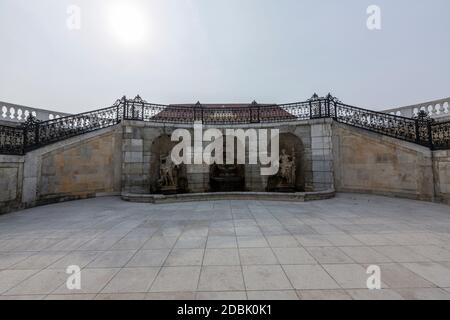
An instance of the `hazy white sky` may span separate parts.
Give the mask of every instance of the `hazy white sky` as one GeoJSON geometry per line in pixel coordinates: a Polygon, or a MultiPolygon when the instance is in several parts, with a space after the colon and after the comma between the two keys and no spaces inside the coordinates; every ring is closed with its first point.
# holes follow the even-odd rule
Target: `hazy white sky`
{"type": "Polygon", "coordinates": [[[124,94],[131,97],[138,94],[148,101],[159,103],[194,103],[198,100],[205,103],[238,102],[284,103],[305,100],[315,92],[323,95],[330,91],[346,103],[376,109],[400,106],[450,96],[450,1],[446,0],[276,0],[0,0],[0,100],[73,113],[108,106],[124,94]],[[382,30],[368,31],[366,8],[373,3],[381,8],[382,30]],[[69,30],[66,25],[68,5],[81,7],[81,30],[69,30]],[[124,1],[125,11],[116,6],[124,1]]]}

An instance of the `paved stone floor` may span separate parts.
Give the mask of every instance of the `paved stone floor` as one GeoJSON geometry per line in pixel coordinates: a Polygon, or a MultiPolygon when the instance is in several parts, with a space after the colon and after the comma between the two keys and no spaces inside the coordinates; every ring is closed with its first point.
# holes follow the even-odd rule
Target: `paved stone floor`
{"type": "Polygon", "coordinates": [[[114,197],[84,200],[40,207],[0,216],[0,299],[431,299],[450,299],[450,206],[374,196],[340,194],[335,199],[303,203],[235,201],[218,201],[156,205],[128,203],[114,197]],[[377,264],[381,269],[382,290],[367,290],[366,285],[366,267],[377,264]],[[81,266],[81,291],[68,290],[66,268],[70,265],[81,266]]]}

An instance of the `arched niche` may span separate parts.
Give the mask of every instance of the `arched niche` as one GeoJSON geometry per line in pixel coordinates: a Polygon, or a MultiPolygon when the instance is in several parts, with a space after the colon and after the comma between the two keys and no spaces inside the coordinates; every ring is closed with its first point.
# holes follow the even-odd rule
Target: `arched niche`
{"type": "MultiPolygon", "coordinates": [[[[215,192],[245,191],[245,164],[237,164],[237,151],[240,146],[241,148],[241,143],[235,136],[223,136],[223,164],[211,164],[209,170],[209,179],[210,191],[215,192]],[[234,139],[234,151],[227,148],[227,142],[230,139],[234,139]],[[227,158],[234,158],[234,164],[226,164],[227,158]]],[[[246,149],[244,153],[248,153],[246,149]]]]}
{"type": "Polygon", "coordinates": [[[187,192],[188,186],[188,182],[186,178],[186,166],[183,164],[173,167],[172,173],[175,185],[175,188],[166,188],[161,184],[162,174],[161,170],[166,161],[170,161],[171,152],[173,148],[177,143],[172,141],[169,135],[161,135],[153,140],[150,150],[151,151],[150,164],[150,176],[149,180],[150,184],[150,193],[182,193],[187,192]]]}
{"type": "Polygon", "coordinates": [[[301,192],[305,191],[305,171],[304,150],[304,146],[302,140],[292,133],[280,133],[279,141],[280,163],[280,169],[277,174],[269,177],[267,184],[267,191],[272,192],[301,192]],[[285,178],[283,172],[283,159],[289,163],[292,167],[293,176],[290,180],[285,178]]]}

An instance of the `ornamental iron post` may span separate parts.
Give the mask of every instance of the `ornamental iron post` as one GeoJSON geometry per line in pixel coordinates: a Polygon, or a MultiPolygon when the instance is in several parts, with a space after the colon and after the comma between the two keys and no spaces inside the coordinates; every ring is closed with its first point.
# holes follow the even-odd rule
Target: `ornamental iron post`
{"type": "Polygon", "coordinates": [[[417,118],[414,119],[415,128],[416,142],[417,144],[421,144],[420,133],[419,123],[419,119],[417,118]]]}
{"type": "MultiPolygon", "coordinates": [[[[136,120],[144,120],[144,110],[146,101],[142,99],[138,94],[133,100],[133,119],[136,120]],[[136,112],[135,107],[135,103],[140,105],[141,109],[141,113],[140,117],[136,116],[135,113],[136,112]]],[[[139,115],[139,112],[138,113],[139,115]]]]}
{"type": "Polygon", "coordinates": [[[432,126],[433,120],[430,118],[428,118],[426,124],[427,122],[428,139],[428,144],[431,149],[434,149],[433,141],[432,130],[432,126]]]}
{"type": "Polygon", "coordinates": [[[330,117],[330,100],[329,96],[327,96],[326,105],[326,117],[330,117]]]}
{"type": "Polygon", "coordinates": [[[28,139],[26,127],[23,123],[23,125],[21,127],[23,138],[23,140],[22,151],[24,155],[26,152],[26,147],[28,143],[28,139]]]}
{"type": "Polygon", "coordinates": [[[416,131],[416,142],[420,144],[425,145],[432,149],[433,149],[432,126],[432,124],[434,121],[425,110],[420,110],[414,120],[415,120],[416,131]],[[422,132],[426,133],[422,137],[422,132]]]}
{"type": "Polygon", "coordinates": [[[258,114],[258,123],[261,123],[261,108],[259,104],[257,108],[258,114]]]}
{"type": "Polygon", "coordinates": [[[327,101],[327,117],[333,117],[331,118],[337,119],[338,112],[337,111],[337,106],[339,102],[340,102],[338,98],[334,97],[331,93],[328,93],[326,97],[327,101]],[[334,115],[331,114],[331,111],[330,104],[333,103],[334,109],[334,115]]]}
{"type": "Polygon", "coordinates": [[[331,113],[330,106],[331,102],[335,100],[335,98],[330,94],[332,93],[328,93],[326,97],[327,111],[326,109],[327,117],[331,117],[331,113]]]}
{"type": "Polygon", "coordinates": [[[26,153],[26,147],[28,139],[27,136],[26,128],[23,126],[20,128],[22,132],[22,154],[25,155],[26,153]]]}
{"type": "MultiPolygon", "coordinates": [[[[315,92],[312,97],[307,101],[309,101],[310,113],[310,119],[318,118],[317,117],[315,114],[315,110],[313,108],[313,103],[316,104],[314,103],[318,102],[320,98],[319,97],[315,92]]],[[[321,107],[319,101],[319,110],[321,107]]],[[[319,117],[320,115],[320,110],[319,111],[319,117]]],[[[315,108],[315,105],[314,106],[315,108]]]]}
{"type": "MultiPolygon", "coordinates": [[[[121,118],[120,111],[120,107],[123,103],[124,97],[122,99],[118,99],[116,102],[116,121],[117,123],[121,122],[120,116],[121,118]]],[[[123,117],[123,114],[122,115],[123,117]]]]}
{"type": "Polygon", "coordinates": [[[23,145],[24,152],[31,146],[38,146],[39,144],[40,137],[39,136],[39,125],[40,121],[34,116],[30,113],[26,120],[21,126],[21,128],[23,131],[24,136],[23,141],[24,147],[23,145]],[[29,137],[29,133],[31,133],[34,135],[34,139],[30,141],[29,137]]]}
{"type": "Polygon", "coordinates": [[[261,122],[260,115],[260,107],[258,103],[255,100],[251,103],[250,108],[250,123],[259,123],[261,122]],[[256,113],[256,118],[254,115],[255,111],[256,113]]]}
{"type": "Polygon", "coordinates": [[[334,117],[333,117],[337,122],[338,118],[338,105],[337,101],[333,100],[334,108],[334,117]]]}
{"type": "Polygon", "coordinates": [[[122,98],[122,102],[121,102],[123,106],[123,116],[122,116],[124,120],[127,119],[127,99],[125,95],[122,98]]]}
{"type": "Polygon", "coordinates": [[[309,101],[309,118],[312,119],[313,118],[312,111],[312,103],[313,102],[309,101]]]}
{"type": "Polygon", "coordinates": [[[197,101],[197,102],[194,107],[193,113],[194,118],[194,122],[197,121],[202,121],[200,122],[204,123],[204,109],[200,101],[197,101]]]}

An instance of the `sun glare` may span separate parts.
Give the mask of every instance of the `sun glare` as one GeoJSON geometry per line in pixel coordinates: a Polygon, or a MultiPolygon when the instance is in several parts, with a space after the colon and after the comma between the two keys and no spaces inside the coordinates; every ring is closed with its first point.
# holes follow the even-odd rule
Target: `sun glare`
{"type": "Polygon", "coordinates": [[[128,46],[135,46],[144,43],[148,35],[148,22],[141,8],[129,3],[120,2],[112,5],[109,9],[108,17],[110,30],[113,36],[121,43],[128,46]]]}

